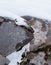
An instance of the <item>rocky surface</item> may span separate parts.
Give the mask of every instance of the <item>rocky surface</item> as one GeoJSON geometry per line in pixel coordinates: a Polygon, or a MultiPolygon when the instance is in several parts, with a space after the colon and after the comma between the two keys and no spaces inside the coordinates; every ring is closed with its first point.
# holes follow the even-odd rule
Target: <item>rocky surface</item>
{"type": "MultiPolygon", "coordinates": [[[[8,55],[16,50],[17,51],[21,50],[23,46],[27,44],[29,41],[30,43],[30,51],[29,52],[25,51],[22,55],[22,62],[21,63],[17,62],[17,65],[51,65],[51,23],[48,22],[50,21],[40,19],[35,17],[27,16],[21,16],[24,18],[27,20],[28,20],[28,22],[32,29],[31,30],[27,28],[26,28],[23,26],[19,26],[15,25],[15,22],[14,21],[7,18],[5,19],[4,17],[0,17],[0,53],[2,56],[0,57],[5,56],[7,56],[8,55]]],[[[5,59],[4,62],[5,64],[5,59]]]]}
{"type": "Polygon", "coordinates": [[[5,18],[6,17],[1,17],[0,15],[0,65],[8,65],[9,61],[6,57],[8,55],[15,51],[17,51],[21,50],[24,45],[25,45],[33,39],[33,35],[31,31],[30,32],[30,28],[29,31],[27,28],[19,26],[16,25],[14,20],[11,19],[7,17],[5,18]]]}
{"type": "Polygon", "coordinates": [[[4,22],[2,19],[4,18],[1,19],[0,17],[2,24],[1,26],[0,24],[0,54],[4,56],[6,56],[13,52],[13,51],[21,49],[23,46],[29,42],[31,42],[29,41],[33,38],[33,34],[26,29],[22,27],[18,26],[17,27],[14,23],[16,22],[12,21],[8,20],[10,19],[4,19],[4,22]],[[25,43],[25,41],[26,41],[26,42],[25,43]]]}
{"type": "Polygon", "coordinates": [[[31,64],[36,65],[44,65],[46,62],[45,57],[45,53],[43,52],[34,53],[32,52],[27,52],[27,55],[26,56],[22,58],[22,63],[21,61],[20,65],[33,65],[31,64]]]}
{"type": "Polygon", "coordinates": [[[32,59],[31,59],[30,63],[32,63],[36,65],[44,65],[45,61],[44,56],[45,58],[45,53],[43,52],[39,52],[37,56],[36,56],[32,59]]]}
{"type": "Polygon", "coordinates": [[[30,50],[32,51],[36,50],[40,48],[44,48],[42,47],[51,45],[51,22],[48,21],[48,20],[36,18],[37,17],[27,16],[21,16],[25,19],[28,20],[30,25],[33,29],[34,31],[33,36],[34,34],[34,39],[32,39],[32,41],[30,43],[30,50]]]}
{"type": "Polygon", "coordinates": [[[21,61],[20,65],[51,65],[51,52],[49,51],[47,51],[47,53],[43,51],[40,51],[36,52],[27,52],[27,55],[25,56],[26,55],[22,56],[22,63],[21,61]]]}
{"type": "Polygon", "coordinates": [[[10,61],[1,55],[0,56],[0,65],[8,65],[10,61]]]}
{"type": "Polygon", "coordinates": [[[30,42],[30,52],[28,52],[29,54],[27,54],[27,56],[24,55],[22,61],[23,60],[22,62],[21,65],[51,65],[51,22],[47,21],[47,20],[40,19],[35,17],[31,17],[31,16],[23,16],[23,18],[24,18],[29,21],[29,23],[33,29],[34,31],[33,35],[34,35],[34,39],[32,39],[32,41],[30,42]],[[24,61],[25,59],[26,61],[24,61]],[[25,63],[27,63],[25,64],[25,63]],[[32,55],[33,54],[33,55],[32,55]],[[33,57],[32,56],[33,56],[33,57]]]}
{"type": "Polygon", "coordinates": [[[32,26],[34,30],[34,38],[31,42],[31,45],[29,45],[33,47],[30,47],[31,52],[32,51],[37,50],[40,46],[40,48],[45,47],[43,46],[47,46],[51,45],[51,23],[50,25],[47,21],[35,20],[37,21],[33,21],[35,22],[33,26],[32,24],[32,26]],[[40,23],[39,24],[39,22],[40,22],[40,23]],[[50,35],[50,36],[49,37],[49,35],[50,35]],[[34,43],[34,44],[33,45],[33,43],[34,43]],[[42,46],[42,47],[41,47],[41,46],[42,46]]]}

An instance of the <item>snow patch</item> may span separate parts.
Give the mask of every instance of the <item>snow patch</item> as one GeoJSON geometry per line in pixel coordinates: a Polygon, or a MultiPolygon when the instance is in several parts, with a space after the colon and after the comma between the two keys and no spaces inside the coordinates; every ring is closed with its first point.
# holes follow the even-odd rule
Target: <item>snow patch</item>
{"type": "Polygon", "coordinates": [[[22,56],[21,58],[23,52],[24,52],[26,48],[28,52],[29,51],[31,50],[29,50],[30,44],[29,42],[28,44],[23,47],[22,50],[21,50],[17,52],[16,51],[6,57],[11,61],[9,64],[10,65],[17,65],[17,62],[19,62],[20,64],[21,60],[22,56]]]}
{"type": "Polygon", "coordinates": [[[29,26],[26,22],[26,20],[15,14],[8,11],[2,10],[0,10],[0,16],[4,17],[8,17],[13,20],[15,20],[15,24],[18,25],[22,25],[26,27],[30,27],[29,26]]]}

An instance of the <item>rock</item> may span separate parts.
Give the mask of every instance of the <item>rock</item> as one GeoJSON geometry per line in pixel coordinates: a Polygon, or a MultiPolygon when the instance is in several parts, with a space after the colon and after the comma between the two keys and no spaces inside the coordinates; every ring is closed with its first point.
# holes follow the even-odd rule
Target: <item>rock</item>
{"type": "Polygon", "coordinates": [[[6,65],[7,64],[8,65],[10,61],[6,58],[1,55],[0,56],[0,65],[6,65]]]}
{"type": "Polygon", "coordinates": [[[29,65],[36,65],[33,63],[29,63],[29,65]]]}
{"type": "MultiPolygon", "coordinates": [[[[34,31],[33,36],[34,34],[34,39],[31,40],[30,45],[30,50],[29,54],[27,54],[26,58],[30,60],[30,63],[27,65],[32,65],[30,64],[35,65],[51,65],[51,22],[44,19],[37,18],[35,17],[28,16],[24,16],[22,17],[29,21],[29,23],[33,29],[34,31]],[[32,52],[33,54],[33,55],[31,54],[32,52]],[[34,54],[35,54],[36,55],[34,55],[34,54]],[[49,58],[50,58],[50,59],[49,60],[49,58]]],[[[25,57],[24,56],[24,58],[25,58],[25,57]]]]}
{"type": "Polygon", "coordinates": [[[4,18],[2,17],[0,17],[0,25],[1,27],[3,20],[4,22],[4,18]]]}
{"type": "Polygon", "coordinates": [[[51,46],[51,22],[47,20],[34,17],[30,16],[22,16],[23,18],[29,21],[29,23],[34,30],[34,38],[30,43],[30,51],[34,51],[39,49],[40,47],[40,49],[44,47],[46,47],[46,48],[50,46],[51,46]],[[36,40],[35,41],[35,39],[36,39],[36,40]],[[36,44],[35,45],[35,43],[36,43],[36,44]]]}
{"type": "Polygon", "coordinates": [[[4,18],[0,16],[0,22],[3,22],[4,20],[4,18]]]}
{"type": "Polygon", "coordinates": [[[33,38],[33,34],[29,31],[23,27],[17,26],[16,26],[14,21],[12,21],[8,20],[10,21],[5,22],[7,21],[3,21],[2,25],[0,27],[0,54],[4,56],[6,56],[15,51],[22,49],[22,47],[32,40],[33,38]]]}
{"type": "Polygon", "coordinates": [[[46,42],[45,43],[41,45],[36,47],[37,50],[45,51],[46,52],[49,48],[51,51],[51,25],[48,30],[46,42]]]}
{"type": "Polygon", "coordinates": [[[31,20],[31,24],[32,22],[34,23],[30,26],[33,28],[34,32],[33,35],[34,33],[34,38],[30,43],[30,51],[34,51],[38,49],[40,46],[41,48],[41,44],[44,48],[43,44],[44,45],[46,46],[51,45],[51,24],[46,21],[38,19],[34,20],[31,20]],[[49,27],[49,25],[50,25],[50,26],[49,27]],[[49,37],[49,35],[50,35],[50,36],[49,37]]]}
{"type": "MultiPolygon", "coordinates": [[[[23,58],[22,60],[24,61],[23,59],[25,58],[27,58],[29,60],[33,59],[34,56],[36,56],[36,54],[32,52],[27,52],[27,55],[26,56],[22,56],[22,59],[23,58]]],[[[25,53],[21,54],[23,55],[25,53]]]]}
{"type": "Polygon", "coordinates": [[[28,21],[32,19],[34,17],[30,16],[20,16],[23,18],[27,20],[28,21]]]}
{"type": "Polygon", "coordinates": [[[33,59],[29,62],[34,64],[37,65],[44,65],[45,59],[44,61],[45,53],[43,52],[39,52],[38,55],[33,58],[33,59]]]}
{"type": "Polygon", "coordinates": [[[49,65],[51,65],[51,59],[49,59],[47,60],[48,64],[49,65]]]}

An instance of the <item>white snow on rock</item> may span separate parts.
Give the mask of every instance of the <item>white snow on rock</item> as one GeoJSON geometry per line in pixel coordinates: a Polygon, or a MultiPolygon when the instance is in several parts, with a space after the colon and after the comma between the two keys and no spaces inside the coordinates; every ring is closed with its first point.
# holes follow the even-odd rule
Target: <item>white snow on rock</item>
{"type": "Polygon", "coordinates": [[[6,57],[11,61],[9,65],[17,65],[17,62],[19,62],[20,64],[21,60],[22,56],[21,58],[23,52],[24,52],[26,48],[28,52],[29,51],[30,43],[29,43],[23,47],[22,50],[21,50],[17,52],[16,51],[6,57]]]}
{"type": "MultiPolygon", "coordinates": [[[[14,13],[14,14],[11,14],[7,12],[4,12],[3,16],[9,16],[9,17],[12,17],[14,20],[15,18],[18,19],[18,21],[22,21],[22,20],[25,20],[17,16],[18,14],[19,16],[23,16],[23,15],[30,15],[30,16],[34,16],[39,18],[42,18],[42,19],[47,19],[51,21],[51,0],[0,0],[0,10],[10,11],[11,12],[14,13]],[[15,15],[15,14],[17,14],[15,15]]],[[[11,63],[9,65],[16,65],[17,61],[19,61],[20,62],[20,60],[19,59],[21,58],[21,55],[22,53],[21,53],[22,52],[22,50],[16,53],[15,51],[14,53],[7,57],[11,60],[11,63]],[[20,55],[18,56],[18,55],[20,55]],[[20,53],[21,53],[21,54],[20,53]],[[20,56],[20,57],[19,57],[20,56]]],[[[2,15],[2,12],[0,11],[1,12],[0,15],[2,15]]],[[[26,23],[23,23],[23,24],[26,24],[26,23]]],[[[20,24],[20,22],[18,24],[20,24]]],[[[17,23],[16,24],[17,24],[17,23]]],[[[21,24],[22,24],[22,23],[21,24]]],[[[28,45],[29,46],[29,45],[28,45]]],[[[27,48],[28,48],[28,47],[27,48]]]]}

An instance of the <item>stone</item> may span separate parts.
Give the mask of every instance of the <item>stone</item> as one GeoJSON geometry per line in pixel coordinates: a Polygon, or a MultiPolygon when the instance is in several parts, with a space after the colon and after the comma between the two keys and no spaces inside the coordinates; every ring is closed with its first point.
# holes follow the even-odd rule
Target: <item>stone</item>
{"type": "Polygon", "coordinates": [[[30,16],[20,16],[23,18],[27,20],[28,21],[32,19],[34,17],[30,16]]]}
{"type": "Polygon", "coordinates": [[[30,51],[28,55],[27,53],[27,56],[23,58],[26,58],[30,60],[29,64],[27,65],[51,65],[51,21],[50,21],[43,19],[38,18],[29,16],[23,16],[24,19],[28,20],[29,24],[30,24],[34,31],[33,36],[35,37],[31,40],[30,45],[30,51]],[[33,53],[33,55],[30,54],[33,53]],[[35,54],[35,55],[34,56],[34,54],[35,54]]]}
{"type": "Polygon", "coordinates": [[[37,17],[27,16],[21,16],[25,19],[28,20],[29,23],[32,28],[33,28],[34,32],[33,35],[34,33],[34,39],[32,39],[32,41],[30,43],[30,51],[34,51],[40,49],[38,48],[42,49],[40,48],[51,46],[51,22],[47,20],[38,18],[37,17]],[[36,39],[36,40],[35,41],[35,39],[36,39]]]}
{"type": "Polygon", "coordinates": [[[0,65],[4,65],[9,64],[10,61],[6,58],[1,55],[0,56],[0,65]]]}
{"type": "Polygon", "coordinates": [[[0,22],[3,22],[4,20],[4,18],[0,16],[0,22]]]}
{"type": "Polygon", "coordinates": [[[44,65],[45,59],[44,61],[45,53],[43,52],[39,52],[38,55],[33,58],[33,59],[29,62],[34,64],[37,65],[44,65]]]}
{"type": "Polygon", "coordinates": [[[48,65],[51,65],[51,59],[48,59],[47,61],[48,65]]]}
{"type": "MultiPolygon", "coordinates": [[[[2,25],[0,26],[0,53],[2,56],[6,56],[12,53],[13,52],[15,51],[21,50],[24,45],[25,45],[33,39],[33,34],[31,32],[24,28],[24,27],[16,26],[14,21],[10,21],[11,20],[3,21],[2,25]]],[[[5,19],[6,20],[6,19],[5,19]]]]}
{"type": "Polygon", "coordinates": [[[30,51],[32,51],[36,50],[40,47],[42,46],[40,45],[44,46],[45,45],[46,46],[51,45],[51,24],[46,21],[38,19],[32,21],[31,19],[31,24],[32,22],[34,23],[30,26],[32,27],[34,31],[33,36],[34,34],[34,38],[30,43],[30,51]],[[49,35],[50,35],[50,36],[49,37],[49,35]]]}
{"type": "Polygon", "coordinates": [[[0,17],[0,26],[1,26],[4,20],[4,18],[2,17],[0,17]]]}

